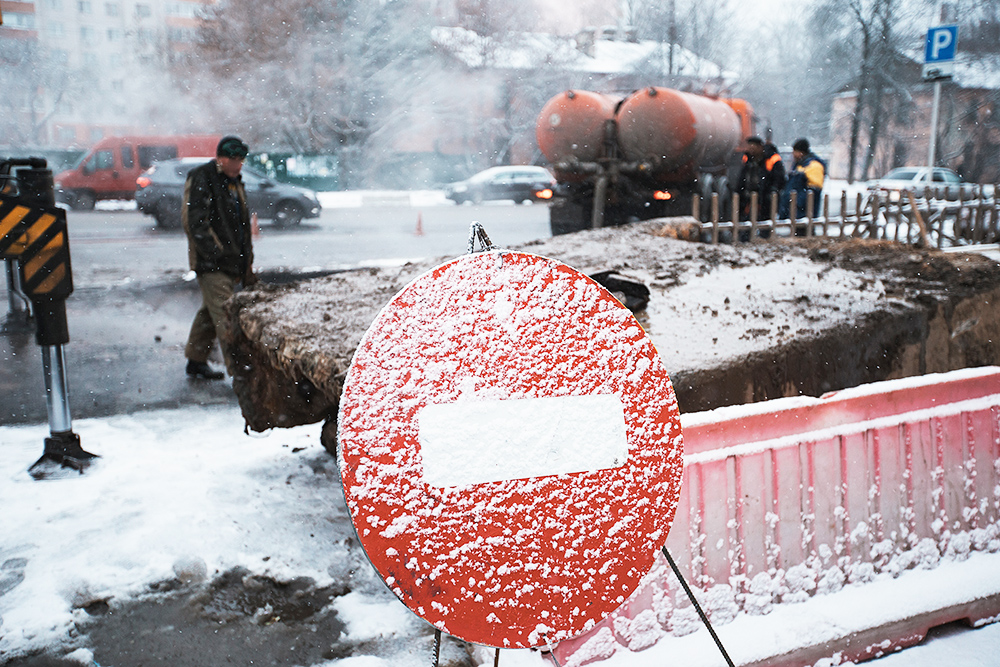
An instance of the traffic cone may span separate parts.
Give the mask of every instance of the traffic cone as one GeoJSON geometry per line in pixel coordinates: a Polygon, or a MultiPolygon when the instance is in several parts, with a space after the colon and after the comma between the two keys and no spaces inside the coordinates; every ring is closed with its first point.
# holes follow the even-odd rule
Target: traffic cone
{"type": "Polygon", "coordinates": [[[422,220],[422,215],[419,211],[416,224],[415,235],[418,236],[423,236],[424,232],[423,233],[422,220]]]}
{"type": "Polygon", "coordinates": [[[252,238],[255,239],[259,238],[261,234],[258,222],[258,217],[256,213],[251,213],[251,224],[252,238]]]}

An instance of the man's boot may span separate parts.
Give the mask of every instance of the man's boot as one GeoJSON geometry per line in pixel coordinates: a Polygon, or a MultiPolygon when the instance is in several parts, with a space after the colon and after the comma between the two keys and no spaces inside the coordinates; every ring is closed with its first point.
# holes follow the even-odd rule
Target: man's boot
{"type": "Polygon", "coordinates": [[[189,377],[201,379],[214,380],[221,380],[226,376],[223,372],[214,370],[205,362],[201,362],[188,360],[186,368],[186,373],[189,377]]]}

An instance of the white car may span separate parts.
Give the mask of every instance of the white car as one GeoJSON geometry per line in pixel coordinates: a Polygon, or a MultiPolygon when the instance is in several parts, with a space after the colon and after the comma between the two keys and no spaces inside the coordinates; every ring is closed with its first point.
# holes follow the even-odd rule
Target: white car
{"type": "MultiPolygon", "coordinates": [[[[970,197],[978,193],[980,185],[972,183],[964,183],[956,172],[946,168],[934,168],[932,181],[928,182],[928,175],[930,171],[928,167],[900,167],[891,170],[882,178],[867,182],[870,190],[878,190],[887,191],[890,201],[899,201],[901,190],[912,190],[916,197],[922,197],[926,186],[936,190],[943,189],[946,197],[957,197],[960,191],[970,197]]],[[[986,195],[992,195],[992,187],[986,186],[986,195]]]]}
{"type": "Polygon", "coordinates": [[[445,187],[445,195],[457,203],[471,202],[477,204],[487,200],[512,200],[516,202],[547,201],[552,199],[556,183],[551,173],[543,167],[526,165],[527,166],[500,166],[487,169],[476,174],[467,179],[450,184],[445,187]]]}

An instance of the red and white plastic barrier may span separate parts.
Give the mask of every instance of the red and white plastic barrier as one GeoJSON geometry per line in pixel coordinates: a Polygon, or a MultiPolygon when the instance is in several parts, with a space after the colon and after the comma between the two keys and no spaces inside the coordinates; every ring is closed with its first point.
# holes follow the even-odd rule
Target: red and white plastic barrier
{"type": "MultiPolygon", "coordinates": [[[[716,625],[742,614],[768,614],[775,603],[796,602],[920,566],[933,568],[944,555],[961,561],[974,551],[1000,551],[1000,367],[986,367],[877,383],[813,398],[788,398],[682,416],[685,466],[679,506],[666,545],[716,625]]],[[[646,649],[668,635],[682,635],[697,629],[701,622],[677,593],[678,584],[662,559],[630,599],[592,631],[556,646],[555,655],[563,667],[599,661],[620,652],[646,649]]],[[[862,659],[920,641],[930,625],[964,619],[974,623],[1000,614],[1000,594],[885,628],[878,641],[854,641],[852,646],[823,646],[825,654],[813,655],[801,651],[768,664],[805,665],[839,650],[843,659],[862,659]]]]}

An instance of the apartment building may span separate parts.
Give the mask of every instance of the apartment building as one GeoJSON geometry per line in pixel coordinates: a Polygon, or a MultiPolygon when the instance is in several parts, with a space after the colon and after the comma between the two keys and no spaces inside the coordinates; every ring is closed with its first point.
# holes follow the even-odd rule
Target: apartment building
{"type": "MultiPolygon", "coordinates": [[[[25,66],[20,79],[7,84],[32,90],[14,111],[29,115],[37,142],[54,148],[85,147],[106,135],[128,133],[158,133],[190,130],[195,123],[169,92],[165,53],[186,48],[193,36],[199,12],[209,0],[0,0],[3,22],[0,35],[6,54],[20,50],[30,55],[32,66],[25,66]]],[[[0,135],[0,145],[11,143],[0,135]]]]}

